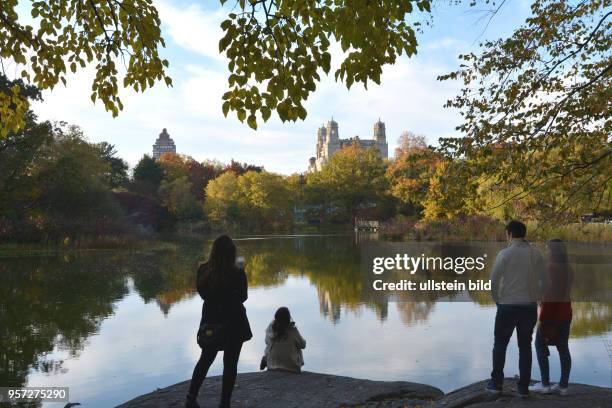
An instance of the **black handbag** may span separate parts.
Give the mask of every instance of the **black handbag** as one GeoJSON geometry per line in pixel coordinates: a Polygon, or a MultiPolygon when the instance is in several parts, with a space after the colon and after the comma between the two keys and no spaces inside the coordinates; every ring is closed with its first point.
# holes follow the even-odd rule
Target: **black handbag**
{"type": "Polygon", "coordinates": [[[197,336],[197,341],[198,345],[202,348],[215,348],[220,350],[224,347],[226,332],[226,324],[206,323],[201,325],[198,331],[197,336]]]}

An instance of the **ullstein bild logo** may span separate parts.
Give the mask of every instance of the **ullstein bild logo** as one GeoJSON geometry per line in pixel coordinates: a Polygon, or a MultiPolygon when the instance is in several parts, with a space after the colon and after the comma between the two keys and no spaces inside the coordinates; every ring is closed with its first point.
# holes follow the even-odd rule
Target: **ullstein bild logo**
{"type": "Polygon", "coordinates": [[[467,271],[482,271],[485,267],[486,253],[479,257],[454,257],[426,256],[423,254],[415,257],[408,254],[397,254],[393,257],[373,257],[372,273],[378,275],[391,270],[408,272],[412,275],[420,270],[435,271],[453,271],[457,274],[461,275],[467,271]]]}

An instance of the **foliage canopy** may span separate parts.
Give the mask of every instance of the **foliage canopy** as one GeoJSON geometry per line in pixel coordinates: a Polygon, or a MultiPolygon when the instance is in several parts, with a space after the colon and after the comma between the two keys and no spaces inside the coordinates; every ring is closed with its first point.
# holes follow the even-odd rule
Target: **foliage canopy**
{"type": "Polygon", "coordinates": [[[544,216],[574,215],[581,212],[609,208],[612,201],[612,114],[612,13],[610,0],[571,2],[560,0],[534,0],[531,7],[532,15],[508,38],[485,42],[480,53],[462,55],[462,68],[439,79],[459,79],[465,84],[458,96],[448,102],[447,106],[459,109],[463,117],[459,130],[465,137],[442,139],[442,150],[450,156],[470,165],[461,166],[463,179],[477,180],[491,188],[490,193],[499,199],[490,208],[501,207],[531,196],[536,198],[544,216]]]}
{"type": "MultiPolygon", "coordinates": [[[[307,116],[303,103],[315,89],[321,73],[327,73],[331,70],[332,42],[337,41],[345,55],[334,76],[349,87],[354,83],[380,82],[383,65],[394,63],[399,55],[415,55],[417,44],[415,30],[419,23],[409,23],[407,17],[417,10],[427,13],[430,9],[431,0],[384,1],[348,0],[301,1],[289,0],[240,0],[221,25],[224,32],[218,47],[228,58],[228,91],[223,97],[223,113],[234,111],[239,119],[256,129],[258,116],[266,121],[275,110],[282,121],[303,119],[307,116]]],[[[151,0],[67,0],[31,1],[30,16],[19,15],[18,0],[0,1],[0,59],[16,64],[22,78],[42,90],[51,89],[60,83],[66,84],[68,72],[76,72],[89,66],[95,70],[91,96],[93,102],[100,101],[115,117],[123,107],[119,94],[120,86],[142,92],[159,81],[171,86],[173,80],[167,75],[168,61],[160,57],[160,48],[165,46],[158,12],[151,0]]],[[[28,108],[28,100],[21,95],[19,85],[0,92],[0,138],[24,126],[24,115],[28,108]]]]}
{"type": "MultiPolygon", "coordinates": [[[[150,0],[63,0],[31,1],[30,16],[20,15],[18,11],[19,0],[0,1],[0,58],[21,67],[19,76],[41,90],[53,88],[61,82],[65,85],[68,71],[73,73],[88,66],[93,66],[96,74],[92,84],[91,100],[102,102],[107,110],[116,116],[123,106],[118,94],[119,85],[143,91],[161,79],[169,86],[172,82],[165,72],[169,62],[160,57],[159,48],[165,45],[161,32],[158,12],[150,0]]],[[[24,115],[28,108],[28,101],[21,95],[19,86],[15,85],[8,91],[0,92],[0,137],[6,137],[9,131],[21,128],[24,124],[24,115]]]]}

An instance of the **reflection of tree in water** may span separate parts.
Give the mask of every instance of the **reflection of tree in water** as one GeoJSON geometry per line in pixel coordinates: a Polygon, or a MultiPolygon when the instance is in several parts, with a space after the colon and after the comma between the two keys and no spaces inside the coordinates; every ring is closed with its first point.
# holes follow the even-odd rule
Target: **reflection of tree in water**
{"type": "Polygon", "coordinates": [[[571,334],[572,337],[584,337],[606,333],[612,330],[612,304],[608,303],[586,302],[573,302],[572,305],[573,319],[572,317],[571,334]]]}
{"type": "Polygon", "coordinates": [[[359,266],[359,252],[348,237],[309,237],[307,238],[242,241],[238,242],[241,253],[245,255],[247,263],[246,269],[251,287],[276,285],[285,281],[288,276],[307,277],[317,290],[321,314],[335,322],[339,320],[343,309],[355,311],[362,307],[364,300],[362,296],[362,284],[359,266]]]}
{"type": "Polygon", "coordinates": [[[246,269],[251,287],[277,285],[285,281],[288,275],[306,277],[316,287],[321,315],[335,322],[339,321],[343,310],[359,313],[364,307],[374,310],[379,320],[387,320],[389,299],[386,293],[376,293],[369,287],[365,287],[360,264],[360,249],[350,235],[346,237],[316,237],[270,240],[245,240],[238,243],[240,251],[247,259],[246,269]]]}
{"type": "Polygon", "coordinates": [[[272,252],[260,252],[252,254],[247,258],[245,268],[250,287],[255,287],[262,286],[264,287],[277,286],[282,284],[287,280],[288,274],[286,270],[286,259],[282,259],[279,255],[272,252]]]}
{"type": "Polygon", "coordinates": [[[135,288],[145,302],[155,300],[164,314],[178,301],[195,294],[195,271],[202,252],[201,246],[173,250],[136,252],[108,251],[81,252],[40,257],[23,257],[0,259],[0,361],[0,384],[4,386],[20,386],[25,384],[29,370],[33,369],[46,373],[61,372],[64,363],[45,357],[53,351],[64,351],[75,358],[84,347],[87,338],[98,331],[102,320],[113,314],[114,304],[128,293],[128,279],[132,279],[135,288]]]}
{"type": "Polygon", "coordinates": [[[47,359],[46,355],[56,349],[68,352],[70,356],[77,356],[82,349],[87,338],[98,330],[102,321],[113,313],[113,303],[125,296],[127,289],[125,278],[117,269],[112,267],[112,257],[99,257],[92,261],[91,257],[68,257],[59,256],[39,258],[10,258],[0,260],[0,355],[0,383],[4,386],[24,386],[30,368],[49,373],[60,371],[64,362],[47,359]]]}
{"type": "MultiPolygon", "coordinates": [[[[195,273],[198,263],[207,256],[210,241],[177,245],[161,251],[92,252],[36,258],[7,258],[0,261],[0,384],[11,386],[24,385],[30,368],[50,373],[62,370],[62,362],[44,357],[54,350],[64,350],[75,357],[83,348],[87,338],[98,331],[102,321],[113,313],[114,304],[128,293],[127,281],[132,280],[135,289],[145,302],[155,302],[166,316],[174,304],[195,295],[195,273]]],[[[359,247],[348,237],[310,237],[293,239],[269,239],[238,242],[240,254],[246,257],[250,287],[282,285],[289,276],[306,277],[316,287],[321,314],[335,322],[339,321],[343,309],[358,314],[366,308],[374,311],[380,320],[386,320],[390,301],[397,301],[396,307],[404,324],[426,320],[439,296],[433,292],[415,299],[403,292],[390,299],[387,293],[374,292],[361,275],[359,247]]],[[[612,329],[612,303],[573,302],[574,320],[572,326],[572,336],[580,337],[604,333],[612,329]]],[[[484,291],[469,294],[477,304],[490,304],[490,295],[484,291]]],[[[488,270],[482,273],[486,278],[488,270]]]]}
{"type": "Polygon", "coordinates": [[[172,305],[186,298],[193,296],[195,292],[196,272],[198,263],[201,258],[201,247],[191,246],[186,246],[178,249],[172,249],[142,254],[130,259],[128,264],[124,266],[133,279],[135,288],[146,304],[155,300],[164,315],[168,314],[172,305]]]}

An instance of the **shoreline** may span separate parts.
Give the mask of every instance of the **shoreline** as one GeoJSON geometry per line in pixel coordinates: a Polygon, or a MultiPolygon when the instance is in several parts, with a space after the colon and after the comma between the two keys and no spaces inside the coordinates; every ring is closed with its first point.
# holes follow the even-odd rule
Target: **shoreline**
{"type": "MultiPolygon", "coordinates": [[[[494,408],[506,406],[532,408],[562,407],[573,408],[606,408],[612,400],[612,388],[601,387],[581,384],[570,384],[570,393],[565,396],[554,394],[532,394],[524,399],[518,396],[514,379],[507,378],[504,383],[504,393],[497,395],[488,393],[484,390],[487,380],[480,381],[447,393],[446,394],[434,386],[404,381],[378,381],[310,372],[305,371],[300,374],[277,371],[239,373],[232,398],[232,408],[253,408],[257,407],[272,408],[383,408],[427,407],[434,408],[494,408]]],[[[117,408],[183,407],[189,380],[187,380],[134,398],[117,406],[117,408]]],[[[202,408],[217,407],[220,395],[221,376],[213,376],[206,379],[199,395],[198,402],[202,408]]]]}

